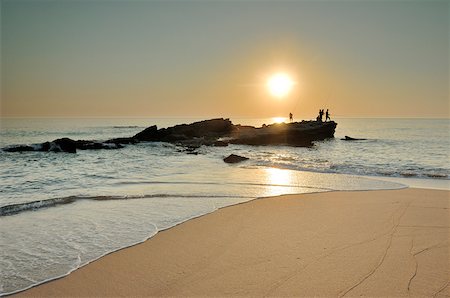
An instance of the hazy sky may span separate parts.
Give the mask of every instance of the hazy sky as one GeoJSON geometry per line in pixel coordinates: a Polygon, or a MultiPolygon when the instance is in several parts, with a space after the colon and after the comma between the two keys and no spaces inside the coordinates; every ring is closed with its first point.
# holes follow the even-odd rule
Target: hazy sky
{"type": "Polygon", "coordinates": [[[330,108],[332,115],[356,117],[449,117],[449,1],[383,1],[379,0],[341,1],[212,1],[150,1],[66,0],[44,1],[1,0],[1,116],[76,116],[239,117],[260,117],[285,116],[292,111],[297,118],[314,118],[319,108],[330,108]],[[282,71],[288,73],[298,83],[285,99],[277,99],[270,95],[265,85],[269,75],[282,71]]]}

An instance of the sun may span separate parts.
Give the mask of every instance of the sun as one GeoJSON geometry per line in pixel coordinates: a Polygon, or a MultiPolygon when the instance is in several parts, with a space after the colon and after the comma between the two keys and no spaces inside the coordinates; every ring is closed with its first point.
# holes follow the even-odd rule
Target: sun
{"type": "Polygon", "coordinates": [[[292,80],[287,74],[283,73],[278,73],[273,75],[269,78],[267,82],[267,86],[271,94],[276,97],[281,98],[287,95],[295,84],[292,80]]]}

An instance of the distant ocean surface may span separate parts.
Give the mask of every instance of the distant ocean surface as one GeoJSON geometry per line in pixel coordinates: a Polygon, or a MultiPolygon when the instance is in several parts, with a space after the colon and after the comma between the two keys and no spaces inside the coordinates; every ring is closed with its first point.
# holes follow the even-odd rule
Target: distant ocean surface
{"type": "MultiPolygon", "coordinates": [[[[160,231],[192,218],[209,213],[219,208],[263,197],[283,194],[341,190],[395,189],[405,186],[395,182],[419,180],[425,185],[450,185],[450,119],[334,119],[338,124],[334,139],[318,142],[311,148],[276,146],[255,146],[233,145],[226,147],[200,147],[198,155],[190,155],[175,145],[164,143],[142,143],[115,150],[97,150],[79,151],[75,154],[44,152],[13,153],[0,151],[0,295],[12,293],[64,275],[108,253],[143,241],[160,231]],[[249,157],[248,161],[235,165],[225,164],[222,159],[232,153],[249,157]],[[346,135],[367,140],[350,142],[340,140],[346,135]]],[[[22,144],[39,143],[65,137],[75,139],[98,140],[130,136],[155,123],[160,128],[182,123],[191,123],[199,119],[31,119],[2,118],[0,124],[0,147],[22,144]]],[[[273,123],[272,119],[231,119],[235,124],[256,125],[273,123]]]]}

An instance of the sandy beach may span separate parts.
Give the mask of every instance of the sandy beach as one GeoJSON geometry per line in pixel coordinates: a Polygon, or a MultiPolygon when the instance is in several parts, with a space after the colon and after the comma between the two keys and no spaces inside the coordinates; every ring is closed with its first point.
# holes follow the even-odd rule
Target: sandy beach
{"type": "Polygon", "coordinates": [[[248,203],[225,208],[205,216],[192,220],[160,233],[146,242],[108,255],[74,272],[68,276],[33,288],[16,295],[37,297],[60,296],[286,296],[426,296],[446,297],[450,295],[450,255],[449,251],[450,227],[450,191],[415,189],[382,191],[336,192],[282,196],[255,200],[248,203]]]}

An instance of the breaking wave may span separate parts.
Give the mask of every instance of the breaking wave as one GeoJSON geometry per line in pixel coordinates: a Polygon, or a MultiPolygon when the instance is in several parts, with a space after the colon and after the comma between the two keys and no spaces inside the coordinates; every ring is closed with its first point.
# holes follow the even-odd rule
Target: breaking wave
{"type": "Polygon", "coordinates": [[[72,196],[60,198],[55,198],[15,204],[8,205],[0,207],[0,216],[7,216],[17,214],[23,212],[30,211],[34,211],[45,208],[54,207],[62,205],[70,204],[80,200],[110,201],[113,200],[130,200],[135,199],[158,198],[242,198],[246,198],[250,199],[254,197],[243,196],[213,195],[190,195],[168,194],[153,194],[149,195],[123,196],[72,196]]]}

